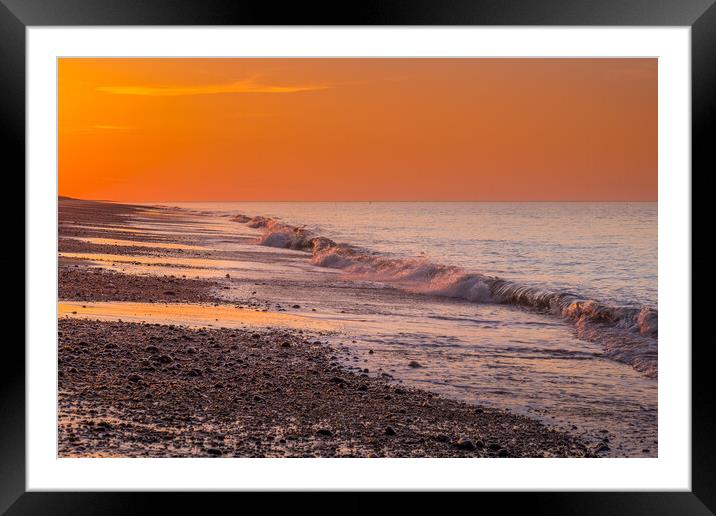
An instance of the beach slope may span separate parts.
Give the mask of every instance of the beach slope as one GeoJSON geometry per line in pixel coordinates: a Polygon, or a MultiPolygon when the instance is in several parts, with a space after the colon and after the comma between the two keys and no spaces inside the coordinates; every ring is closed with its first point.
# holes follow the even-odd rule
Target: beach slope
{"type": "MultiPolygon", "coordinates": [[[[159,324],[91,318],[67,311],[58,320],[58,442],[60,457],[545,457],[591,457],[596,451],[574,436],[546,427],[536,420],[494,408],[450,400],[430,392],[405,387],[387,377],[345,366],[338,356],[346,352],[321,337],[321,331],[268,324],[223,328],[220,318],[204,327],[169,320],[159,324]]],[[[140,274],[121,272],[106,255],[134,260],[150,257],[163,271],[188,257],[211,259],[201,248],[201,238],[190,239],[184,232],[137,232],[136,223],[150,224],[153,218],[161,219],[165,227],[182,215],[175,210],[59,198],[59,301],[85,302],[134,302],[203,307],[215,306],[247,313],[258,309],[270,321],[267,307],[234,307],[218,294],[222,284],[214,279],[189,277],[185,274],[140,274]]]]}

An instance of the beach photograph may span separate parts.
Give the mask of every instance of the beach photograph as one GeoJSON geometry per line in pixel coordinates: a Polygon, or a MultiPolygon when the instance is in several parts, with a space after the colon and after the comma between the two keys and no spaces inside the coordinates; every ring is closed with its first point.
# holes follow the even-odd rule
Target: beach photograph
{"type": "Polygon", "coordinates": [[[570,458],[658,458],[658,61],[654,58],[58,58],[57,335],[57,456],[61,458],[570,458]]]}

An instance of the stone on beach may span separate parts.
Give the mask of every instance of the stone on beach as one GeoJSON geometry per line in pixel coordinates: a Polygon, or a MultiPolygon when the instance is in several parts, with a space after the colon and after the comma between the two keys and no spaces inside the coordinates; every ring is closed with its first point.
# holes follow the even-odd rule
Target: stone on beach
{"type": "Polygon", "coordinates": [[[452,444],[457,448],[463,450],[473,451],[477,449],[477,447],[471,439],[465,438],[460,438],[452,444]]]}

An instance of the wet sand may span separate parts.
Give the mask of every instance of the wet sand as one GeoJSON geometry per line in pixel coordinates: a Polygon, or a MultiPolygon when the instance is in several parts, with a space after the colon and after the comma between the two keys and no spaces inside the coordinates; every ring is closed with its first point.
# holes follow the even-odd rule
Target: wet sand
{"type": "Polygon", "coordinates": [[[275,457],[351,456],[362,457],[583,457],[598,454],[609,448],[607,439],[595,445],[570,434],[548,428],[534,419],[491,408],[450,400],[430,392],[404,387],[387,377],[345,365],[348,351],[325,337],[332,329],[279,313],[293,308],[254,301],[247,290],[247,298],[237,306],[220,295],[226,285],[216,279],[193,278],[185,265],[173,274],[142,275],[123,273],[119,264],[77,256],[99,254],[159,258],[170,272],[174,258],[204,258],[206,254],[186,232],[146,234],[125,226],[130,220],[135,225],[148,224],[147,211],[170,226],[177,214],[174,210],[60,199],[60,224],[59,297],[66,304],[59,321],[59,455],[63,457],[103,456],[184,457],[208,456],[275,457]],[[123,320],[120,314],[99,321],[92,317],[92,303],[115,301],[172,306],[184,313],[196,305],[194,318],[171,320],[171,309],[161,325],[123,320]],[[222,326],[222,310],[232,310],[237,321],[247,327],[212,328],[206,310],[216,306],[215,326],[222,326]],[[141,245],[126,245],[133,239],[141,245]]]}

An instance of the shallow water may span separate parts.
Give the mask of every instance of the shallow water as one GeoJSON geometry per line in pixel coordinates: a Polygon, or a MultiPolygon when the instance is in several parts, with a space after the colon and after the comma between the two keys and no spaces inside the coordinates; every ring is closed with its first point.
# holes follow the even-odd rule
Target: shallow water
{"type": "MultiPolygon", "coordinates": [[[[330,341],[352,352],[343,354],[346,366],[369,370],[369,374],[388,375],[408,385],[431,390],[452,398],[504,408],[532,416],[596,442],[607,435],[612,456],[655,456],[657,452],[657,380],[648,378],[628,365],[606,358],[602,345],[577,339],[573,327],[562,319],[512,306],[492,303],[479,303],[405,291],[387,283],[356,278],[340,270],[315,266],[306,252],[255,245],[262,231],[231,221],[225,214],[177,212],[170,224],[149,212],[130,226],[144,237],[175,232],[183,244],[215,250],[200,258],[81,254],[65,253],[75,258],[93,259],[102,266],[134,274],[172,274],[215,279],[222,287],[215,293],[237,304],[253,300],[271,307],[270,313],[250,321],[251,326],[271,325],[275,315],[288,316],[284,321],[322,329],[331,328],[330,341]]],[[[246,323],[232,306],[212,315],[211,307],[194,310],[188,304],[179,314],[152,312],[151,322],[227,325],[246,323]]],[[[104,312],[103,317],[128,319],[122,303],[82,303],[104,312]]],[[[648,275],[643,275],[631,292],[649,293],[648,275]]],[[[495,261],[507,260],[504,250],[495,251],[495,261]]],[[[619,291],[609,287],[599,293],[616,296],[619,291]]],[[[563,281],[555,276],[544,281],[563,281]]],[[[146,310],[136,317],[148,317],[146,310]]]]}

